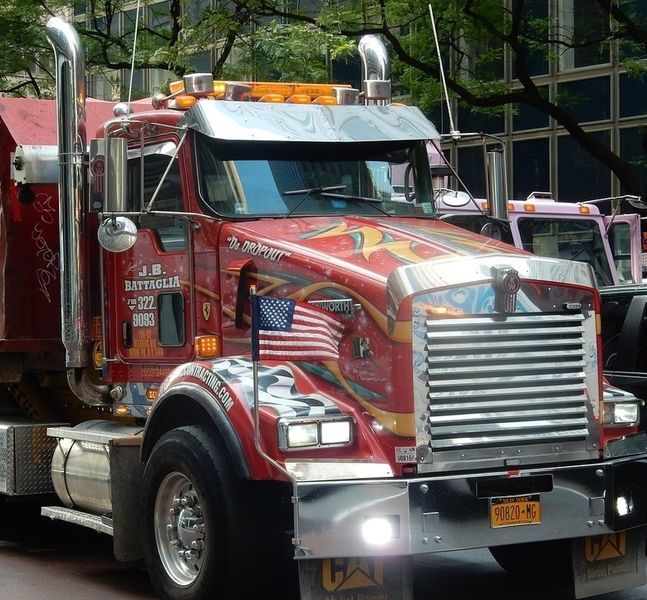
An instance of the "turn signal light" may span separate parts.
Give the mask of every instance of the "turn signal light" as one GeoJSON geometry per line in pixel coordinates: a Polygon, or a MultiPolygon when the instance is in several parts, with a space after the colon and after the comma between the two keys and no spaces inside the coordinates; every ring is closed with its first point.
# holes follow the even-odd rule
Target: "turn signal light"
{"type": "Polygon", "coordinates": [[[220,355],[219,338],[216,336],[200,336],[195,339],[194,346],[196,357],[205,359],[218,357],[220,355]]]}

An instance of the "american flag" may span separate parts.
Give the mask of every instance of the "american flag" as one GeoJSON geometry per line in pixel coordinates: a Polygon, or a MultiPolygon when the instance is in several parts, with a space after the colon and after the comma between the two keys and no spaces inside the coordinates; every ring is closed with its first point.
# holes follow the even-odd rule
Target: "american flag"
{"type": "Polygon", "coordinates": [[[303,360],[334,360],[339,358],[339,345],[344,329],[344,323],[335,316],[308,303],[285,298],[251,295],[252,311],[252,358],[255,362],[261,359],[298,361],[303,360]]]}

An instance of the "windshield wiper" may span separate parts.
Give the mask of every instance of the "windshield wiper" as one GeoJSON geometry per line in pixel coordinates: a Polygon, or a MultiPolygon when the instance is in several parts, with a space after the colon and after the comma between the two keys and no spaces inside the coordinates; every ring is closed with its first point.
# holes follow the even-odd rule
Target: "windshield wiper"
{"type": "Polygon", "coordinates": [[[343,194],[330,193],[323,191],[320,196],[333,198],[337,199],[352,200],[360,201],[365,203],[386,215],[391,217],[391,214],[386,211],[380,206],[376,205],[381,204],[382,200],[375,198],[343,194]]]}
{"type": "Polygon", "coordinates": [[[282,195],[286,195],[286,196],[303,194],[303,195],[296,204],[284,217],[288,217],[292,215],[311,194],[316,194],[323,195],[327,192],[346,189],[346,185],[340,184],[342,185],[337,185],[317,187],[307,188],[295,190],[287,190],[282,192],[282,195]]]}

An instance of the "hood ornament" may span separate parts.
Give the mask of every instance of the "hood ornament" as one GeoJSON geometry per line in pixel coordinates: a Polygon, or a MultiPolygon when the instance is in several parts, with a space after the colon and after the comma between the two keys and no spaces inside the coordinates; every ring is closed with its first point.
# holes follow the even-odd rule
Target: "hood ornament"
{"type": "Polygon", "coordinates": [[[501,313],[512,313],[516,312],[516,304],[517,292],[519,291],[521,284],[520,276],[517,270],[511,267],[505,266],[501,267],[493,267],[492,272],[494,280],[495,296],[494,311],[501,313]]]}

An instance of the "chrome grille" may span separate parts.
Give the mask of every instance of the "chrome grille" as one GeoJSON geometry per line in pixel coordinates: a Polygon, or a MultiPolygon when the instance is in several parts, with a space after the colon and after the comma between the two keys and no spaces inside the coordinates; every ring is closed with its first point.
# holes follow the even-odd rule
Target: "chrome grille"
{"type": "Polygon", "coordinates": [[[588,433],[583,314],[523,314],[504,317],[492,316],[436,320],[426,319],[426,333],[428,424],[431,448],[435,451],[470,449],[557,442],[573,442],[586,439],[588,433]]]}

